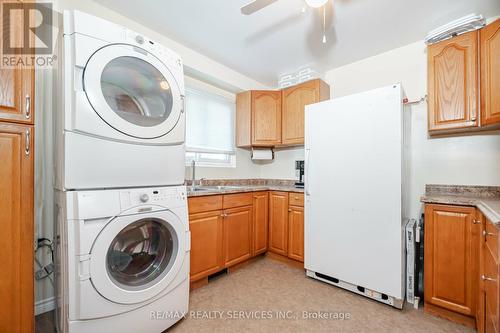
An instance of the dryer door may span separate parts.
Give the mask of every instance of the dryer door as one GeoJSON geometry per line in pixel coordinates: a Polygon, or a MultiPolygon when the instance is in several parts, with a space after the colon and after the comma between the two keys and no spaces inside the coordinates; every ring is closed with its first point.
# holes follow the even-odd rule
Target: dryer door
{"type": "Polygon", "coordinates": [[[178,217],[169,211],[161,211],[145,214],[139,214],[116,217],[110,221],[97,237],[91,250],[90,275],[92,284],[102,296],[115,303],[132,304],[146,301],[154,297],[164,290],[178,274],[186,255],[186,237],[183,225],[178,217]]]}
{"type": "Polygon", "coordinates": [[[108,125],[125,134],[133,137],[149,139],[163,136],[175,127],[183,110],[183,102],[180,89],[173,75],[165,64],[152,54],[145,50],[134,46],[123,44],[113,44],[100,49],[93,54],[85,67],[83,76],[84,90],[90,103],[95,111],[108,125]]]}

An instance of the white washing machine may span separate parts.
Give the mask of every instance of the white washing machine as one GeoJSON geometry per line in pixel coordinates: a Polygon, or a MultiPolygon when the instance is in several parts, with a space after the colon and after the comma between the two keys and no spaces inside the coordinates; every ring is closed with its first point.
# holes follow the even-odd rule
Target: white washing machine
{"type": "Polygon", "coordinates": [[[161,332],[180,320],[188,312],[190,236],[185,186],[85,191],[58,191],[56,195],[56,210],[58,214],[56,230],[59,239],[56,254],[57,319],[59,332],[74,333],[140,332],[145,333],[161,332]]]}
{"type": "Polygon", "coordinates": [[[140,34],[102,19],[77,11],[64,11],[64,34],[59,44],[60,74],[56,84],[59,109],[56,119],[56,188],[61,190],[180,185],[184,183],[185,173],[185,149],[184,78],[182,61],[177,54],[140,34]]]}

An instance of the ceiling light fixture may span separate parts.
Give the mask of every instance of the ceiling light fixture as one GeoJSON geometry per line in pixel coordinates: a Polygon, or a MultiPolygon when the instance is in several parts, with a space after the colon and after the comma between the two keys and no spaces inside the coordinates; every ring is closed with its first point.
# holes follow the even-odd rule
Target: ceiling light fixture
{"type": "Polygon", "coordinates": [[[305,0],[306,4],[311,7],[314,8],[318,8],[323,6],[329,1],[327,0],[305,0]]]}

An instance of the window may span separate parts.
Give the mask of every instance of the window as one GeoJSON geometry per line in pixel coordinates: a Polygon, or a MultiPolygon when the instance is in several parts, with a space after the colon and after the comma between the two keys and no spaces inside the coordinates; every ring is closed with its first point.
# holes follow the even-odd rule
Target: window
{"type": "Polygon", "coordinates": [[[189,165],[193,159],[200,165],[207,166],[220,166],[235,167],[235,101],[214,93],[199,89],[188,88],[186,91],[186,165],[189,165]]]}

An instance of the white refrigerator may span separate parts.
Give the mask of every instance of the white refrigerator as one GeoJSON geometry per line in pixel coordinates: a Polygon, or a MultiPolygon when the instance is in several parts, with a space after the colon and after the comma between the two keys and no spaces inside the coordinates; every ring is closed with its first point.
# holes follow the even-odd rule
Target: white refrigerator
{"type": "Polygon", "coordinates": [[[400,84],[389,86],[307,106],[305,112],[305,263],[306,274],[311,277],[374,299],[401,309],[405,296],[405,250],[404,225],[407,220],[409,164],[410,115],[403,105],[404,93],[400,84]]]}

